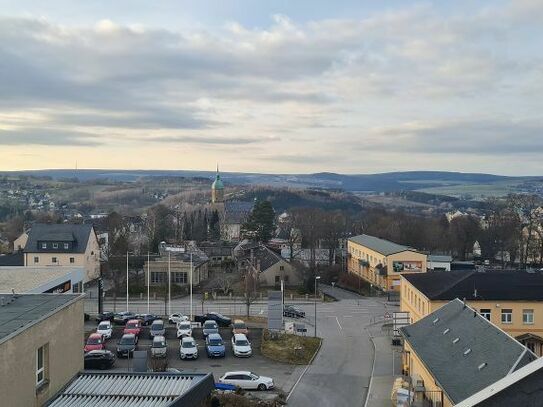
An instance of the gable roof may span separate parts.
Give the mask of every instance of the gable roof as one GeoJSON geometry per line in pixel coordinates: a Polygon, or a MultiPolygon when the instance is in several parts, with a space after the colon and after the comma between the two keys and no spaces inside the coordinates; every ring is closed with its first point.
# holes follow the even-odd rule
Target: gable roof
{"type": "Polygon", "coordinates": [[[29,253],[42,252],[65,252],[65,250],[41,249],[38,248],[38,242],[45,241],[70,242],[75,242],[74,247],[68,252],[75,253],[84,253],[90,236],[93,231],[93,226],[89,224],[40,224],[38,223],[33,225],[28,233],[28,239],[23,252],[29,253]]]}
{"type": "Polygon", "coordinates": [[[398,244],[387,240],[364,234],[360,235],[349,238],[349,241],[359,244],[384,255],[389,255],[397,253],[404,251],[417,251],[410,247],[398,244]]]}
{"type": "Polygon", "coordinates": [[[230,224],[234,224],[246,222],[245,221],[252,211],[254,206],[254,202],[232,201],[226,201],[224,204],[224,222],[230,224]]]}
{"type": "Polygon", "coordinates": [[[239,259],[241,261],[245,260],[250,262],[251,256],[251,251],[255,266],[258,261],[260,267],[260,272],[264,272],[274,265],[281,261],[284,261],[284,259],[264,245],[257,243],[248,243],[246,244],[240,245],[240,249],[244,251],[243,252],[239,259]]]}
{"type": "Polygon", "coordinates": [[[455,298],[460,298],[468,300],[510,300],[543,301],[543,274],[512,271],[489,271],[485,272],[467,271],[453,271],[449,272],[430,272],[417,274],[401,275],[430,300],[451,300],[455,298]]]}
{"type": "Polygon", "coordinates": [[[458,403],[495,382],[533,361],[538,357],[506,333],[492,324],[478,313],[457,298],[413,324],[400,329],[401,334],[450,400],[454,403],[458,403]]]}

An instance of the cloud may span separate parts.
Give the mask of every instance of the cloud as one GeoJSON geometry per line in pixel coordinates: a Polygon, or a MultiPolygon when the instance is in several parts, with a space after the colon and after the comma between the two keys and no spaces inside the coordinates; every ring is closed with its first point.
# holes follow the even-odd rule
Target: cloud
{"type": "Polygon", "coordinates": [[[37,128],[23,128],[14,130],[4,130],[0,129],[0,145],[10,146],[25,145],[56,146],[96,146],[103,144],[96,135],[84,132],[70,131],[66,131],[57,129],[37,128]]]}
{"type": "Polygon", "coordinates": [[[199,136],[179,135],[177,136],[156,136],[141,138],[136,138],[137,140],[149,142],[168,143],[180,143],[201,144],[224,145],[238,145],[259,144],[272,141],[280,141],[280,138],[275,136],[271,136],[259,138],[237,137],[229,137],[207,136],[205,135],[199,136]]]}

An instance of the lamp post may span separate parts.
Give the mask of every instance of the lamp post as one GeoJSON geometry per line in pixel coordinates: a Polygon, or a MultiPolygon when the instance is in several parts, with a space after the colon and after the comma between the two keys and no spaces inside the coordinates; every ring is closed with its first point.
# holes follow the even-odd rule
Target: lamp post
{"type": "Polygon", "coordinates": [[[129,295],[129,253],[127,250],[126,257],[126,311],[128,311],[129,295]]]}
{"type": "Polygon", "coordinates": [[[321,277],[319,276],[315,276],[315,294],[314,303],[315,313],[314,311],[315,316],[314,333],[314,337],[318,336],[317,335],[317,281],[320,280],[321,277]]]}

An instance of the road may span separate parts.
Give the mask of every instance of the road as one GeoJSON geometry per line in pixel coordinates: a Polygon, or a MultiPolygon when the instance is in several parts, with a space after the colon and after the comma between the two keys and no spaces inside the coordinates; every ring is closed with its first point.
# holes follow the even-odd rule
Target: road
{"type": "MultiPolygon", "coordinates": [[[[323,338],[321,350],[313,362],[289,396],[288,405],[295,406],[363,406],[367,391],[372,370],[374,351],[367,330],[363,328],[370,323],[373,317],[383,316],[387,309],[385,304],[379,299],[365,298],[344,290],[327,286],[321,285],[320,289],[339,299],[337,302],[319,303],[317,313],[317,335],[323,338]]],[[[310,306],[303,306],[309,312],[310,306]]]]}

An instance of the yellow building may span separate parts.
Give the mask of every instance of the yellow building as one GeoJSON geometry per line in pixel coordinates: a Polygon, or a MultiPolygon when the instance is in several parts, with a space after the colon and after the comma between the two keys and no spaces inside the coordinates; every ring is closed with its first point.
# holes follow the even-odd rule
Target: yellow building
{"type": "Polygon", "coordinates": [[[460,300],[454,299],[411,325],[400,328],[400,333],[404,341],[404,372],[410,377],[411,389],[415,394],[415,406],[434,406],[447,407],[456,405],[537,360],[537,356],[528,349],[460,300]]]}
{"type": "Polygon", "coordinates": [[[60,390],[83,368],[84,304],[83,295],[67,294],[0,294],[0,406],[14,406],[37,407],[42,405],[60,390]]]}
{"type": "Polygon", "coordinates": [[[433,272],[417,275],[403,275],[401,279],[401,294],[400,311],[408,312],[412,324],[456,298],[465,299],[466,303],[495,325],[509,334],[525,345],[539,356],[543,356],[543,275],[520,272],[508,272],[498,271],[492,272],[455,271],[451,272],[433,272]]]}
{"type": "Polygon", "coordinates": [[[347,249],[349,258],[348,263],[348,272],[355,274],[384,291],[399,291],[400,287],[400,275],[410,273],[419,273],[426,272],[427,268],[427,256],[412,248],[394,243],[383,239],[363,234],[349,239],[347,243],[347,249]]]}

